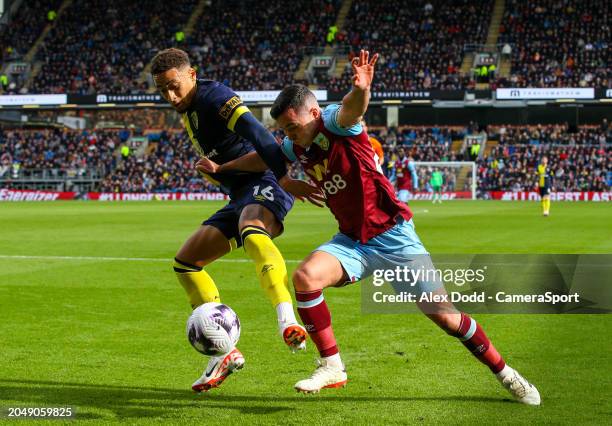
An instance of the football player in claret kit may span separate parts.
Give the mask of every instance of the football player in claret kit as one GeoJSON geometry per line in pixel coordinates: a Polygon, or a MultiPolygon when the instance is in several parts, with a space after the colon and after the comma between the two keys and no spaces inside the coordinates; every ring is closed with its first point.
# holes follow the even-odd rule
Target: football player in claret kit
{"type": "MultiPolygon", "coordinates": [[[[317,392],[324,388],[343,387],[347,382],[347,375],[331,325],[331,315],[323,295],[323,289],[353,283],[371,276],[375,269],[393,269],[399,264],[415,265],[415,258],[433,268],[429,255],[416,233],[410,209],[396,198],[393,187],[382,173],[366,134],[358,121],[367,108],[377,55],[370,61],[368,52],[363,51],[353,61],[353,89],[344,97],[341,105],[331,105],[321,110],[315,97],[305,86],[295,85],[285,88],[278,96],[270,112],[287,136],[281,145],[284,153],[290,161],[299,161],[314,183],[325,192],[327,205],[339,223],[339,233],[311,253],[295,270],[293,278],[299,314],[320,355],[317,368],[311,376],[296,383],[295,389],[304,393],[317,392]]],[[[450,302],[423,302],[418,306],[429,318],[450,335],[456,337],[483,363],[488,366],[502,384],[518,401],[532,405],[539,405],[540,397],[537,389],[507,364],[487,337],[480,325],[468,315],[457,311],[450,302]]],[[[266,166],[256,154],[250,154],[226,165],[225,170],[260,170],[266,166]]],[[[438,283],[417,282],[420,291],[439,291],[438,283]]]]}
{"type": "MultiPolygon", "coordinates": [[[[293,195],[313,201],[317,188],[305,182],[293,180],[286,175],[286,166],[275,138],[255,118],[232,90],[220,83],[210,80],[197,80],[195,71],[191,66],[187,53],[178,49],[168,49],[160,52],[153,58],[151,71],[156,86],[162,95],[182,117],[183,122],[194,148],[202,158],[206,157],[222,164],[256,150],[271,169],[259,172],[240,172],[229,174],[209,174],[205,177],[219,186],[220,190],[230,195],[230,202],[201,225],[176,254],[174,270],[187,295],[193,308],[208,302],[220,302],[219,292],[213,280],[203,267],[242,245],[246,253],[253,261],[262,287],[276,310],[280,334],[292,350],[304,349],[306,331],[296,320],[288,286],[287,271],[283,257],[271,239],[283,232],[283,219],[293,205],[293,195]]],[[[235,349],[226,356],[211,358],[204,374],[191,386],[196,392],[219,386],[226,377],[244,364],[244,357],[235,349]]]]}
{"type": "Polygon", "coordinates": [[[409,159],[406,155],[404,147],[398,149],[398,159],[395,164],[396,174],[396,182],[398,194],[398,198],[401,202],[408,203],[410,196],[410,192],[413,188],[412,175],[409,165],[409,159]]]}

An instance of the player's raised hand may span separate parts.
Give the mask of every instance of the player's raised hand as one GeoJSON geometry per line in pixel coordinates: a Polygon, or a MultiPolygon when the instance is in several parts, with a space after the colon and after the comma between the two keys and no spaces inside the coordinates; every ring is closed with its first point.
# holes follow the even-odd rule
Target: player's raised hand
{"type": "Polygon", "coordinates": [[[196,170],[197,170],[201,173],[205,173],[210,174],[217,173],[219,169],[219,165],[211,160],[205,157],[203,157],[197,161],[195,165],[196,170]]]}
{"type": "Polygon", "coordinates": [[[351,65],[353,72],[352,82],[354,87],[363,90],[369,89],[374,75],[374,68],[379,56],[376,52],[372,57],[370,61],[369,56],[369,51],[364,50],[362,49],[359,55],[353,58],[351,65]]]}
{"type": "Polygon", "coordinates": [[[288,192],[301,201],[307,200],[318,207],[324,207],[325,203],[325,197],[319,188],[314,185],[302,180],[293,179],[287,176],[285,176],[279,180],[279,184],[288,192]]]}

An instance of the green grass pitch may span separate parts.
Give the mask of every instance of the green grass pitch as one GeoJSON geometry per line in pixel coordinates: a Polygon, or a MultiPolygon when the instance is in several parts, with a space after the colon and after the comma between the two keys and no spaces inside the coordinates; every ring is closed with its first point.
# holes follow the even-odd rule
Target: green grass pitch
{"type": "MultiPolygon", "coordinates": [[[[186,237],[221,204],[214,202],[116,203],[62,202],[54,203],[3,203],[0,207],[0,406],[74,406],[77,420],[101,423],[120,421],[136,424],[162,421],[177,424],[439,424],[552,423],[611,424],[612,317],[608,315],[482,315],[476,317],[507,361],[540,388],[542,407],[529,407],[513,402],[491,374],[456,341],[418,315],[361,315],[358,286],[326,291],[339,344],[349,375],[349,386],[312,395],[296,394],[292,385],[313,371],[316,352],[311,343],[306,353],[290,354],[277,334],[275,316],[255,277],[253,264],[226,260],[207,267],[220,289],[222,300],[236,310],[242,320],[242,336],[239,346],[247,359],[245,369],[229,378],[220,389],[195,397],[189,386],[202,372],[206,360],[191,348],[184,334],[189,311],[186,298],[172,271],[170,261],[186,237]]],[[[434,206],[427,202],[412,202],[418,234],[432,253],[612,253],[612,204],[582,203],[553,203],[550,218],[541,218],[539,203],[457,201],[434,206]]],[[[276,240],[291,269],[317,245],[329,239],[337,228],[329,211],[299,204],[288,216],[285,234],[276,240]]],[[[239,249],[226,258],[230,260],[246,259],[239,249]]]]}

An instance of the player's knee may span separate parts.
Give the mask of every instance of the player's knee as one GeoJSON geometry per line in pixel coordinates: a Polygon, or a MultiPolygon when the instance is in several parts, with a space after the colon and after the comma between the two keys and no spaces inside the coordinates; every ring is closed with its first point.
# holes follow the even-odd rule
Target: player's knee
{"type": "Polygon", "coordinates": [[[196,265],[187,261],[181,259],[177,257],[174,258],[173,268],[174,272],[179,273],[200,272],[203,268],[196,265]]]}
{"type": "Polygon", "coordinates": [[[293,273],[292,278],[293,284],[296,291],[311,291],[320,290],[321,288],[320,284],[310,270],[306,267],[298,267],[293,273]]]}
{"type": "Polygon", "coordinates": [[[455,335],[459,327],[460,323],[461,316],[460,314],[442,313],[436,313],[426,315],[443,330],[450,335],[455,335]]]}

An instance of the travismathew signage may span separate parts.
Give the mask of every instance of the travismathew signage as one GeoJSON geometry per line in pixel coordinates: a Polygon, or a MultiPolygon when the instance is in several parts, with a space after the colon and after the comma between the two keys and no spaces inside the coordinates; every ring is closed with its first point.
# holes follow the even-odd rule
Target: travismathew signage
{"type": "Polygon", "coordinates": [[[63,94],[44,94],[40,95],[8,95],[0,96],[0,106],[11,106],[34,105],[62,105],[67,103],[67,95],[63,94]]]}
{"type": "Polygon", "coordinates": [[[496,99],[501,100],[540,99],[544,100],[549,99],[594,99],[595,95],[594,88],[498,88],[496,91],[496,99]]]}
{"type": "Polygon", "coordinates": [[[414,91],[399,91],[379,92],[375,91],[371,93],[371,98],[375,100],[394,99],[432,99],[432,91],[420,91],[416,90],[414,91]]]}
{"type": "Polygon", "coordinates": [[[608,99],[612,98],[612,89],[608,89],[600,88],[602,89],[597,89],[596,94],[597,98],[600,99],[608,99]]]}
{"type": "MultiPolygon", "coordinates": [[[[68,103],[82,105],[109,104],[129,104],[144,103],[167,104],[161,95],[157,94],[110,94],[82,95],[74,94],[68,96],[68,103]]],[[[272,103],[281,91],[275,91],[236,91],[236,94],[240,97],[243,102],[248,103],[260,102],[265,103],[272,103]]],[[[318,101],[327,101],[327,90],[315,90],[313,91],[318,101]]]]}
{"type": "MultiPolygon", "coordinates": [[[[371,100],[376,102],[387,101],[407,101],[430,100],[463,100],[466,92],[462,90],[400,90],[398,91],[373,91],[371,94],[371,100]]],[[[346,95],[346,91],[336,92],[329,91],[328,101],[339,101],[346,95]]],[[[490,94],[490,90],[485,92],[490,94]]]]}

